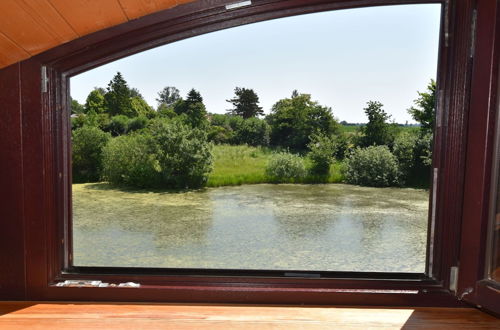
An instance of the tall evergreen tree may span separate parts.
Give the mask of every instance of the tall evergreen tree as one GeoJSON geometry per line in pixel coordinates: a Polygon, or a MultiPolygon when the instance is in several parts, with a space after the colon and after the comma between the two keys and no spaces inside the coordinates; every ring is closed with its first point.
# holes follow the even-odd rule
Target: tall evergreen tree
{"type": "Polygon", "coordinates": [[[134,114],[131,103],[131,91],[128,86],[127,83],[120,72],[118,72],[109,83],[107,88],[107,92],[104,97],[106,107],[109,112],[110,116],[121,115],[125,115],[131,118],[134,114]]]}
{"type": "Polygon", "coordinates": [[[203,103],[203,99],[200,93],[194,89],[191,89],[188,94],[185,100],[178,100],[174,105],[174,111],[179,115],[186,115],[186,122],[190,124],[193,127],[204,127],[208,123],[206,107],[203,103]]]}
{"type": "Polygon", "coordinates": [[[262,107],[258,107],[259,100],[258,95],[251,89],[236,87],[234,93],[235,91],[235,97],[226,101],[233,104],[233,109],[229,109],[228,112],[234,115],[238,115],[246,119],[259,116],[264,114],[262,107]]]}

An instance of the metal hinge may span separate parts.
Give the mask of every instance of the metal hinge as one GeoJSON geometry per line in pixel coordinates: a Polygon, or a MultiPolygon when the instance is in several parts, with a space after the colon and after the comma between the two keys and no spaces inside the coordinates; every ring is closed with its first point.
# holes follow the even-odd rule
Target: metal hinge
{"type": "Polygon", "coordinates": [[[474,9],[472,15],[471,35],[470,57],[471,58],[473,58],[475,53],[476,34],[477,18],[477,11],[478,10],[474,9]]]}
{"type": "Polygon", "coordinates": [[[455,293],[455,295],[457,291],[458,279],[458,273],[459,269],[458,266],[454,266],[450,268],[450,277],[449,290],[455,293]]]}
{"type": "Polygon", "coordinates": [[[47,68],[46,66],[42,66],[41,69],[41,91],[42,93],[46,93],[48,90],[48,81],[49,81],[47,72],[47,68]]]}

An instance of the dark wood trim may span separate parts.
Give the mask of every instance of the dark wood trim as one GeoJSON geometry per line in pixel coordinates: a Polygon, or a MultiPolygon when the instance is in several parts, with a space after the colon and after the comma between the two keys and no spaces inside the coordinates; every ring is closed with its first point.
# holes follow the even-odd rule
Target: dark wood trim
{"type": "Polygon", "coordinates": [[[2,233],[6,238],[0,240],[0,288],[0,296],[9,299],[26,299],[26,278],[25,265],[23,261],[25,249],[23,235],[25,228],[24,222],[23,197],[24,190],[23,185],[23,161],[22,128],[23,123],[21,105],[21,71],[20,64],[16,63],[0,71],[0,97],[1,118],[0,123],[0,163],[10,165],[0,170],[0,199],[6,207],[0,207],[0,221],[2,233]]]}
{"type": "MultiPolygon", "coordinates": [[[[480,300],[479,287],[476,287],[477,282],[485,278],[485,258],[486,236],[489,220],[491,183],[493,167],[493,154],[495,143],[495,133],[498,103],[497,99],[498,81],[498,63],[499,49],[498,1],[478,1],[477,6],[477,26],[470,105],[468,146],[467,153],[467,166],[465,182],[465,189],[460,258],[460,269],[457,295],[467,301],[478,305],[480,300]]],[[[496,299],[500,299],[499,294],[496,299]]]]}
{"type": "Polygon", "coordinates": [[[211,1],[205,0],[184,5],[93,34],[61,46],[21,63],[21,78],[23,121],[23,201],[26,224],[24,240],[26,246],[27,300],[96,300],[229,302],[335,304],[455,306],[461,305],[449,290],[449,267],[458,264],[458,258],[464,177],[471,61],[468,57],[471,43],[471,26],[474,0],[448,1],[449,14],[443,22],[442,36],[447,31],[450,37],[447,41],[442,37],[438,83],[443,102],[440,107],[442,125],[437,128],[434,166],[439,169],[436,220],[433,255],[434,265],[431,275],[420,279],[396,278],[390,275],[376,279],[348,278],[350,274],[328,279],[295,279],[267,277],[229,276],[187,276],[169,277],[129,275],[84,274],[79,277],[97,276],[113,283],[134,280],[142,284],[141,289],[105,288],[62,288],[53,286],[55,281],[74,276],[63,272],[71,265],[69,254],[61,249],[61,244],[71,247],[68,221],[71,210],[70,189],[68,99],[67,77],[128,55],[170,42],[209,32],[258,21],[318,11],[379,5],[426,3],[445,3],[440,1],[368,0],[341,1],[337,0],[254,0],[252,6],[226,12],[223,5],[232,1],[211,1]],[[47,66],[51,81],[48,93],[40,93],[40,67],[47,66]]]}

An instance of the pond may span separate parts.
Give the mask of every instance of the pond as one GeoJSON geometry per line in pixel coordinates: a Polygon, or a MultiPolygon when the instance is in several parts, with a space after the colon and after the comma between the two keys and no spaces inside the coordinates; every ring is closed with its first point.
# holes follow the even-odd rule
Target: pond
{"type": "Polygon", "coordinates": [[[403,272],[424,273],[427,237],[428,191],[408,188],[371,188],[340,184],[303,185],[299,184],[266,184],[211,188],[179,193],[120,190],[103,183],[73,185],[73,257],[75,266],[143,267],[225,269],[403,272]]]}

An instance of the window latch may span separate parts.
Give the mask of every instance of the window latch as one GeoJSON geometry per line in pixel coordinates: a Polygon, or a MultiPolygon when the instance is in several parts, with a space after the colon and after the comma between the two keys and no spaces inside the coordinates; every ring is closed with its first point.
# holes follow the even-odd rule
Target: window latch
{"type": "Polygon", "coordinates": [[[456,294],[457,293],[458,277],[458,272],[459,268],[457,266],[453,266],[450,270],[450,280],[449,289],[456,294]]]}

